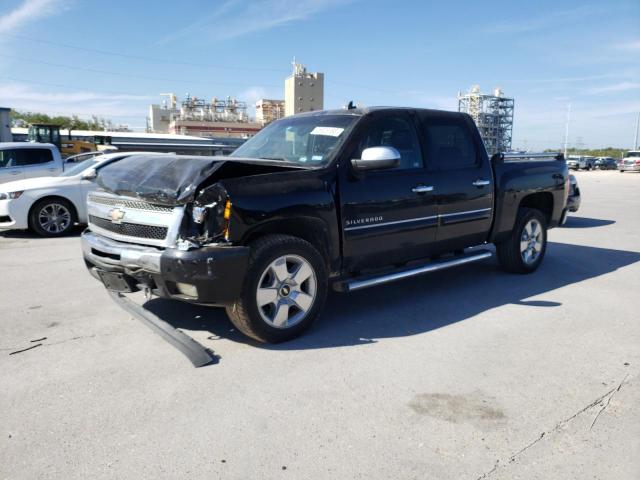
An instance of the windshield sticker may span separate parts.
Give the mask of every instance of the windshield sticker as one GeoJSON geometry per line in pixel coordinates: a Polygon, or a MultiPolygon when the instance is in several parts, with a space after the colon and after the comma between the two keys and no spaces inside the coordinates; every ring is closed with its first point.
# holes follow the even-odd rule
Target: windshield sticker
{"type": "Polygon", "coordinates": [[[323,158],[323,156],[321,155],[313,155],[311,159],[313,161],[321,161],[323,158]]]}
{"type": "Polygon", "coordinates": [[[345,128],[320,126],[316,126],[310,133],[312,135],[319,135],[335,137],[339,137],[345,128]]]}

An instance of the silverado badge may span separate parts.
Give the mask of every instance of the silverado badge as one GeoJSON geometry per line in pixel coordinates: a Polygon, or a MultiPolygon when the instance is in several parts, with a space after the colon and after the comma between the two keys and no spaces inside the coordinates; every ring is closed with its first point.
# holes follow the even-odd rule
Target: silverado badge
{"type": "Polygon", "coordinates": [[[115,209],[110,210],[108,214],[109,218],[110,218],[112,223],[116,224],[120,224],[126,213],[118,208],[113,208],[115,209]]]}

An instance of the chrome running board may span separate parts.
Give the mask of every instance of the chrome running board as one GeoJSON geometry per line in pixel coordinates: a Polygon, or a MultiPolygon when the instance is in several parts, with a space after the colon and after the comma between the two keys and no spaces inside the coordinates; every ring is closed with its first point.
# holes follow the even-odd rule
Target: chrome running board
{"type": "Polygon", "coordinates": [[[490,258],[493,254],[488,250],[476,250],[466,254],[460,255],[453,258],[433,261],[421,266],[414,267],[377,276],[349,279],[337,282],[334,287],[338,291],[349,292],[358,290],[373,286],[382,284],[440,270],[446,269],[490,258]]]}

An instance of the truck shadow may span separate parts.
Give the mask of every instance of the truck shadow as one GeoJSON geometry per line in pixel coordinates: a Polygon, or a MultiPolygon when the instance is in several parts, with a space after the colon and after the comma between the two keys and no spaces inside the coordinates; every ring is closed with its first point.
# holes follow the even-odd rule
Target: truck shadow
{"type": "MultiPolygon", "coordinates": [[[[380,339],[420,334],[465,320],[493,308],[508,304],[514,304],[536,308],[552,309],[562,304],[542,299],[526,300],[563,287],[606,274],[640,261],[640,253],[636,252],[549,242],[544,264],[533,275],[513,275],[501,271],[494,259],[348,294],[329,294],[325,310],[314,327],[300,338],[278,345],[255,344],[261,348],[276,350],[314,349],[374,343],[380,339]]],[[[207,330],[214,336],[242,342],[253,343],[232,327],[223,309],[215,309],[155,298],[143,306],[175,327],[188,330],[207,330]]]]}
{"type": "Polygon", "coordinates": [[[583,217],[568,216],[563,228],[591,228],[605,226],[615,223],[615,221],[613,220],[598,219],[583,217]]]}
{"type": "Polygon", "coordinates": [[[33,232],[29,230],[0,230],[0,238],[15,239],[52,240],[51,239],[74,237],[79,237],[83,231],[87,226],[76,225],[68,233],[60,237],[50,237],[48,238],[40,236],[33,232]]]}

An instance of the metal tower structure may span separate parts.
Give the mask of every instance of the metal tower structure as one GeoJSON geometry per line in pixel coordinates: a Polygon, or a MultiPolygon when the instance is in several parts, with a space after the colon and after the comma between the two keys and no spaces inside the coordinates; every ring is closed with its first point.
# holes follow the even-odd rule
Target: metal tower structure
{"type": "Polygon", "coordinates": [[[504,97],[501,88],[495,88],[494,95],[482,94],[478,85],[474,85],[467,94],[458,93],[458,108],[460,112],[468,113],[476,123],[488,154],[492,155],[499,152],[506,152],[511,150],[512,140],[514,105],[514,99],[504,97]]]}

